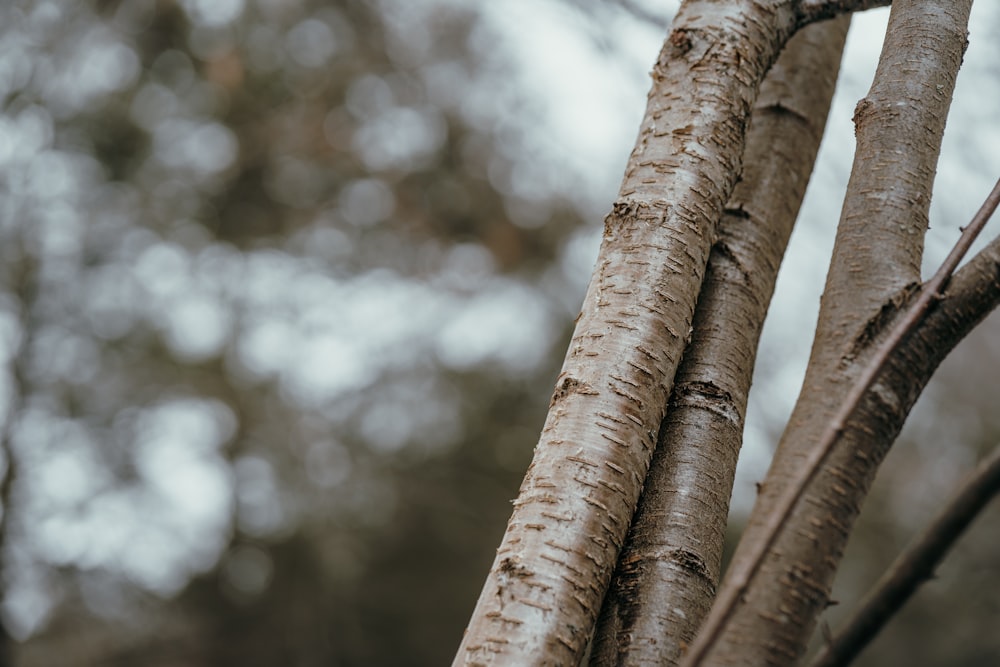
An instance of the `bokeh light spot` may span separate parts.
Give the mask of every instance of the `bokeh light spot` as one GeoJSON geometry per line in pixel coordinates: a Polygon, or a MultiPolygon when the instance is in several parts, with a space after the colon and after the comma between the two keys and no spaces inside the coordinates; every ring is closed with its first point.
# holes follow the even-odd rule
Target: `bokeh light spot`
{"type": "Polygon", "coordinates": [[[385,220],[391,215],[395,207],[395,198],[391,189],[382,181],[378,179],[357,179],[346,185],[340,193],[339,202],[339,211],[344,220],[352,224],[363,227],[370,226],[385,220]]]}
{"type": "Polygon", "coordinates": [[[286,48],[294,60],[303,67],[316,68],[325,65],[337,50],[337,45],[332,31],[324,22],[314,18],[309,18],[299,23],[289,30],[285,39],[286,48]]]}

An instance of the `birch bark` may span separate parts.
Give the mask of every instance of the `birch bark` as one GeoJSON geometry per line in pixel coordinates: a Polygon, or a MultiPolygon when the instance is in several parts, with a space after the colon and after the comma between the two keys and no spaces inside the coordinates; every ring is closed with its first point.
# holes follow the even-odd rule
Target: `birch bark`
{"type": "Polygon", "coordinates": [[[838,73],[849,17],[844,15],[834,21],[810,26],[795,34],[763,82],[749,128],[743,177],[736,187],[720,223],[720,238],[714,246],[694,317],[694,334],[677,373],[671,400],[639,505],[601,614],[591,656],[591,665],[673,665],[691,642],[712,601],[719,578],[729,504],[758,341],[778,271],[818,151],[838,73]]]}
{"type": "Polygon", "coordinates": [[[919,287],[919,263],[935,166],[955,79],[965,47],[970,0],[936,1],[897,0],[893,4],[887,36],[873,88],[855,112],[858,147],[821,308],[816,338],[801,395],[784,434],[716,605],[686,664],[786,665],[800,658],[819,615],[827,603],[830,587],[851,527],[878,466],[931,373],[957,339],[938,339],[932,351],[918,335],[895,357],[853,417],[822,471],[780,529],[759,568],[754,563],[765,540],[771,540],[775,527],[770,520],[788,488],[804,474],[803,463],[889,325],[919,287]]]}
{"type": "Polygon", "coordinates": [[[796,0],[766,0],[719,3],[708,0],[690,0],[682,5],[652,73],[653,83],[639,137],[628,164],[619,197],[606,221],[601,249],[534,458],[523,483],[510,521],[454,664],[577,665],[585,650],[646,475],[677,366],[690,335],[693,311],[721,212],[739,173],[746,126],[761,81],[797,25],[796,0]]]}

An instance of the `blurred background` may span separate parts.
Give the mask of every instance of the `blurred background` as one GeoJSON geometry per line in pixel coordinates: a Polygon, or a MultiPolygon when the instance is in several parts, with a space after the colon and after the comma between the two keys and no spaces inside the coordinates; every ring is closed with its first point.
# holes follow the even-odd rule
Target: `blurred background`
{"type": "MultiPolygon", "coordinates": [[[[8,0],[0,9],[0,394],[3,665],[436,665],[449,663],[490,563],[530,456],[596,253],[602,217],[610,208],[642,114],[648,75],[677,1],[616,0],[8,0]]],[[[921,400],[870,501],[836,592],[845,611],[999,436],[1000,321],[993,317],[959,349],[921,400]]],[[[870,86],[887,14],[878,10],[856,20],[824,148],[765,332],[733,510],[735,536],[801,382],[833,232],[851,163],[852,107],[870,86]]],[[[995,507],[866,656],[866,664],[1000,664],[1000,548],[995,507]]],[[[945,145],[928,243],[928,268],[939,260],[1000,173],[996,95],[1000,74],[1000,13],[994,3],[979,3],[945,145]]]]}

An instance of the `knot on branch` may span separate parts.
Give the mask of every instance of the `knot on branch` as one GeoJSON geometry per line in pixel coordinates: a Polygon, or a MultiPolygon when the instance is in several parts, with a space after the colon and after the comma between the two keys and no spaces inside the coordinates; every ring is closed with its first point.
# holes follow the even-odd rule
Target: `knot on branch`
{"type": "Polygon", "coordinates": [[[672,31],[668,39],[670,44],[674,47],[676,55],[682,55],[691,49],[692,45],[688,30],[684,29],[677,29],[672,31]]]}
{"type": "Polygon", "coordinates": [[[856,337],[850,349],[841,362],[842,366],[854,360],[866,350],[886,332],[899,313],[906,309],[920,290],[921,285],[917,283],[912,283],[905,286],[898,292],[889,298],[873,316],[869,318],[862,329],[856,337]]]}
{"type": "Polygon", "coordinates": [[[610,236],[629,222],[640,220],[655,224],[662,224],[670,213],[672,206],[667,200],[660,199],[645,201],[630,198],[617,200],[613,205],[612,210],[604,219],[604,236],[610,236]]]}
{"type": "Polygon", "coordinates": [[[857,104],[852,119],[852,121],[855,127],[855,135],[857,136],[859,129],[866,119],[873,115],[874,111],[874,104],[866,98],[862,98],[857,104]]]}
{"type": "Polygon", "coordinates": [[[584,395],[597,395],[598,393],[591,385],[571,376],[561,376],[557,381],[555,389],[550,402],[550,407],[554,405],[565,398],[569,395],[574,393],[584,395]]]}
{"type": "Polygon", "coordinates": [[[743,418],[741,406],[737,404],[731,393],[711,382],[701,381],[677,383],[674,392],[674,401],[706,410],[734,424],[740,424],[743,418]]]}

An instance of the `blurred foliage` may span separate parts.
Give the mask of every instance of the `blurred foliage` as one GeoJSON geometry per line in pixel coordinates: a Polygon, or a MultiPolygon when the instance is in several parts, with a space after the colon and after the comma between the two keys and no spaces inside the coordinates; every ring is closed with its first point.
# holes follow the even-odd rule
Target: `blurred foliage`
{"type": "Polygon", "coordinates": [[[8,3],[0,12],[0,157],[2,180],[0,331],[5,360],[4,620],[22,665],[78,664],[229,665],[442,664],[453,653],[536,438],[581,282],[573,261],[582,214],[547,187],[525,154],[522,134],[533,117],[476,9],[462,3],[346,0],[97,0],[8,3]]]}
{"type": "MultiPolygon", "coordinates": [[[[3,456],[3,618],[8,662],[20,665],[434,665],[449,662],[490,563],[538,432],[593,256],[598,212],[564,167],[550,163],[536,145],[544,110],[524,90],[483,5],[454,0],[14,0],[0,6],[0,335],[3,456]]],[[[591,0],[585,27],[599,52],[617,55],[602,28],[619,3],[591,0]]],[[[997,580],[995,548],[987,539],[972,561],[984,564],[969,586],[997,580]]],[[[875,517],[904,533],[891,500],[878,500],[875,517]]],[[[981,629],[1000,613],[986,598],[969,616],[981,629]]],[[[862,528],[864,551],[889,533],[862,528]]],[[[992,655],[988,643],[968,642],[970,656],[992,655]]],[[[915,645],[906,633],[881,658],[915,645]]],[[[866,574],[847,575],[846,589],[863,588],[866,574]]],[[[971,439],[996,437],[990,422],[971,439]]]]}

